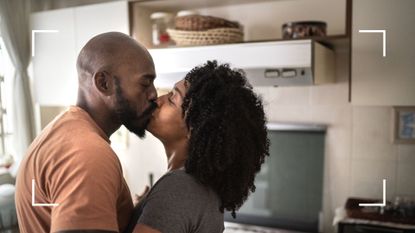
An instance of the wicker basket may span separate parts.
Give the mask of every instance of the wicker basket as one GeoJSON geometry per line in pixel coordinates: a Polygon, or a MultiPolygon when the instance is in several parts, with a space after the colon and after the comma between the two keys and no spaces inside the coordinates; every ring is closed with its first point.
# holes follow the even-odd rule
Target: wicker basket
{"type": "Polygon", "coordinates": [[[176,17],[175,20],[175,29],[177,30],[194,31],[202,31],[217,28],[238,28],[240,27],[239,23],[230,21],[220,18],[211,16],[193,15],[188,15],[186,16],[176,17]]]}
{"type": "Polygon", "coordinates": [[[169,29],[167,30],[171,38],[175,41],[177,46],[201,45],[207,45],[218,44],[243,42],[243,31],[239,28],[214,28],[216,29],[211,29],[203,31],[189,31],[169,29]]]}

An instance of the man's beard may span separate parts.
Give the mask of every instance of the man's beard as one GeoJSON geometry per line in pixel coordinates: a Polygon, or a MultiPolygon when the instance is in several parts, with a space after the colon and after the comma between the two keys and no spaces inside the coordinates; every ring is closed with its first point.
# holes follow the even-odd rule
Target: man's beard
{"type": "Polygon", "coordinates": [[[130,105],[127,99],[123,95],[119,82],[117,78],[115,82],[116,90],[116,100],[117,106],[115,110],[116,116],[121,123],[131,132],[135,134],[140,138],[144,138],[145,136],[147,125],[149,124],[152,114],[157,107],[157,104],[154,102],[150,102],[150,106],[146,109],[139,115],[136,112],[130,105]]]}

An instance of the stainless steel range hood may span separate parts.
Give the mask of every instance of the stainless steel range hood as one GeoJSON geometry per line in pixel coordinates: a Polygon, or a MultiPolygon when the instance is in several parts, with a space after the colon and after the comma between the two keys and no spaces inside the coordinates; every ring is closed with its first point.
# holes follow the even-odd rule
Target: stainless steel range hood
{"type": "Polygon", "coordinates": [[[170,88],[178,81],[184,77],[186,73],[196,66],[204,64],[208,60],[216,60],[222,63],[228,63],[235,68],[239,68],[244,70],[250,82],[254,86],[288,86],[311,85],[334,82],[334,55],[333,51],[312,40],[294,40],[292,41],[262,42],[207,46],[174,48],[152,49],[149,50],[154,60],[156,68],[157,76],[155,83],[156,87],[161,88],[170,88]]]}

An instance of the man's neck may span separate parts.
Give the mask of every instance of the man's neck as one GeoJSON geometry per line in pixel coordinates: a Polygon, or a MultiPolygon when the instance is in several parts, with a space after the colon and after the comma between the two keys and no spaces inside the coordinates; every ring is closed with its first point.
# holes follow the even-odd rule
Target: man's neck
{"type": "Polygon", "coordinates": [[[121,125],[120,123],[115,123],[111,117],[110,116],[109,112],[107,111],[106,110],[105,106],[99,108],[96,106],[89,104],[85,101],[79,101],[78,99],[76,106],[81,108],[89,114],[90,116],[98,126],[107,135],[108,139],[121,125]]]}

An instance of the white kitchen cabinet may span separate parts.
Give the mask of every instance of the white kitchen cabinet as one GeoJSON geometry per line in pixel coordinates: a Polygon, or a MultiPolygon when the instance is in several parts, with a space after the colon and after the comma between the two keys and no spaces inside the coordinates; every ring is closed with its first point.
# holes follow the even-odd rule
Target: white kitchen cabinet
{"type": "Polygon", "coordinates": [[[149,51],[153,58],[157,72],[157,77],[155,81],[156,88],[165,89],[171,89],[175,83],[182,79],[191,69],[204,63],[209,60],[216,60],[221,63],[228,63],[233,67],[243,69],[250,83],[254,86],[290,86],[317,85],[335,82],[335,59],[333,51],[312,40],[295,40],[293,41],[285,41],[263,42],[231,44],[206,46],[180,47],[174,48],[150,49],[149,51]]]}
{"type": "Polygon", "coordinates": [[[35,33],[35,55],[32,59],[33,65],[33,76],[34,94],[35,102],[44,105],[68,105],[75,102],[77,91],[76,64],[76,50],[74,20],[74,8],[64,9],[36,13],[32,15],[32,30],[58,30],[58,33],[35,33]]]}
{"type": "Polygon", "coordinates": [[[60,32],[54,33],[37,33],[35,37],[35,55],[33,58],[33,76],[35,103],[41,105],[67,106],[75,103],[77,94],[77,85],[76,60],[79,52],[86,42],[94,36],[101,33],[111,31],[118,31],[128,34],[129,27],[128,16],[128,3],[124,1],[116,2],[54,10],[39,12],[32,14],[32,30],[57,30],[60,32]]]}
{"type": "Polygon", "coordinates": [[[415,1],[411,0],[354,0],[353,5],[352,58],[352,103],[356,105],[377,105],[381,106],[398,105],[415,105],[415,74],[414,70],[415,62],[415,47],[413,43],[415,35],[415,28],[413,24],[415,21],[415,1]],[[359,33],[359,30],[374,30],[386,30],[386,57],[383,57],[382,42],[382,33],[359,33]]]}
{"type": "Polygon", "coordinates": [[[122,32],[126,34],[129,34],[128,2],[122,1],[120,2],[116,2],[101,4],[92,5],[80,7],[75,8],[75,24],[76,30],[77,54],[88,40],[95,36],[104,32],[115,31],[122,32]]]}

